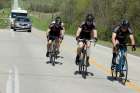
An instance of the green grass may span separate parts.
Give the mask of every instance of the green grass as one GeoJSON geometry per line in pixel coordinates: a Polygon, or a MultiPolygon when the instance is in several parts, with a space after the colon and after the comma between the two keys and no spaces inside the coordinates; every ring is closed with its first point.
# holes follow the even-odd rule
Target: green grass
{"type": "Polygon", "coordinates": [[[0,11],[0,28],[6,28],[9,24],[9,20],[8,20],[10,12],[10,9],[6,8],[1,10],[0,11]]]}
{"type": "Polygon", "coordinates": [[[32,13],[32,15],[30,17],[32,21],[33,26],[43,31],[46,31],[48,29],[48,25],[49,25],[51,21],[51,17],[49,13],[48,15],[46,14],[42,14],[44,13],[40,14],[42,13],[32,13]]]}
{"type": "Polygon", "coordinates": [[[76,33],[77,29],[72,25],[68,26],[64,26],[66,27],[66,32],[65,33],[69,35],[74,36],[76,33]]]}
{"type": "MultiPolygon", "coordinates": [[[[51,16],[50,15],[42,14],[38,15],[38,13],[33,13],[33,15],[31,17],[32,23],[33,21],[33,26],[43,31],[46,31],[50,22],[51,22],[51,16]]],[[[76,31],[77,29],[73,26],[75,25],[69,25],[71,26],[67,26],[66,29],[66,34],[70,35],[75,36],[76,31]]],[[[97,40],[99,41],[97,43],[101,45],[106,46],[111,48],[112,47],[112,43],[108,41],[97,40]]],[[[128,47],[128,52],[137,56],[140,56],[140,48],[137,48],[137,51],[133,52],[131,51],[131,47],[128,47]]]]}
{"type": "Polygon", "coordinates": [[[34,16],[30,16],[32,21],[33,26],[43,31],[46,31],[48,27],[48,23],[49,24],[47,19],[45,19],[43,20],[38,18],[34,16]]]}

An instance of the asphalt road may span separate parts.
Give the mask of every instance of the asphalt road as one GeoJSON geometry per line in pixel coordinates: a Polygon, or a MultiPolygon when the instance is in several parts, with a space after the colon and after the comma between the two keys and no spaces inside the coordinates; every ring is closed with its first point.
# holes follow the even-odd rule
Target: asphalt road
{"type": "Polygon", "coordinates": [[[99,45],[95,45],[97,46],[91,48],[91,57],[90,62],[91,66],[88,69],[89,72],[93,73],[93,76],[89,75],[86,80],[82,78],[81,75],[74,75],[75,71],[79,68],[75,65],[74,61],[76,53],[76,42],[74,38],[70,36],[65,36],[63,43],[62,43],[60,56],[62,57],[57,60],[58,65],[57,63],[55,67],[54,67],[50,64],[48,64],[49,59],[45,57],[46,51],[46,43],[45,33],[33,28],[33,29],[32,33],[24,32],[15,32],[9,29],[1,29],[0,32],[0,93],[140,93],[140,73],[139,75],[140,67],[140,57],[136,57],[131,55],[128,55],[128,59],[129,69],[128,78],[129,82],[127,82],[125,86],[120,83],[121,82],[115,81],[111,81],[110,78],[110,68],[112,53],[111,49],[99,45]]]}

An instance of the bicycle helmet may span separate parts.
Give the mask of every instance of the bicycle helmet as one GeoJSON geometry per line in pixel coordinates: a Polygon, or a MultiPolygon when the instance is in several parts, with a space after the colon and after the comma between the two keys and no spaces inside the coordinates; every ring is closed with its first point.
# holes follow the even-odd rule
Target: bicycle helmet
{"type": "Polygon", "coordinates": [[[123,21],[122,19],[121,26],[123,28],[128,28],[130,25],[128,20],[124,19],[123,21]]]}
{"type": "Polygon", "coordinates": [[[61,18],[60,17],[56,17],[55,19],[55,23],[59,25],[61,24],[61,18]]]}
{"type": "Polygon", "coordinates": [[[91,14],[87,14],[86,19],[85,21],[88,26],[93,24],[94,16],[91,14]]]}

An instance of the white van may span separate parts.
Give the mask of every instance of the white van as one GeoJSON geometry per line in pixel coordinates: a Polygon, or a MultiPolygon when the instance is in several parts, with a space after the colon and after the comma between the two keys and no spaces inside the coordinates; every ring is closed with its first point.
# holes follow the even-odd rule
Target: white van
{"type": "Polygon", "coordinates": [[[17,16],[26,16],[26,18],[28,14],[27,10],[17,9],[13,9],[15,10],[11,10],[10,19],[11,29],[13,29],[14,25],[14,21],[17,16]]]}

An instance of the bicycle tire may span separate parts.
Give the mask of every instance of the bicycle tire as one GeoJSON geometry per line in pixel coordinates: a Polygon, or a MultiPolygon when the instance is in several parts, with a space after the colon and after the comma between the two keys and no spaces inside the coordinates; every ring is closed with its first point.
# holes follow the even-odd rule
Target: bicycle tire
{"type": "Polygon", "coordinates": [[[85,50],[83,53],[83,63],[82,68],[83,70],[82,73],[83,71],[82,76],[85,80],[86,79],[87,73],[87,55],[85,50]]]}
{"type": "Polygon", "coordinates": [[[55,67],[55,52],[54,48],[55,50],[54,45],[55,44],[54,41],[53,41],[50,48],[51,48],[50,51],[51,51],[50,54],[50,61],[53,67],[54,65],[55,67]]]}
{"type": "Polygon", "coordinates": [[[118,67],[120,59],[120,56],[118,54],[115,59],[116,60],[115,64],[116,63],[114,66],[112,62],[111,68],[112,78],[117,79],[118,78],[118,74],[119,70],[118,67]],[[112,68],[112,66],[113,66],[113,67],[112,68]]]}
{"type": "Polygon", "coordinates": [[[55,66],[55,60],[57,55],[56,50],[56,44],[54,40],[53,47],[53,57],[52,55],[53,59],[52,65],[55,66]]]}
{"type": "Polygon", "coordinates": [[[83,62],[82,64],[83,55],[81,51],[79,59],[79,72],[81,75],[83,71],[82,66],[83,62]]]}
{"type": "Polygon", "coordinates": [[[124,55],[124,65],[123,69],[120,70],[124,73],[124,77],[120,77],[122,78],[122,84],[123,82],[124,86],[127,80],[128,72],[128,66],[127,59],[124,55]]]}

